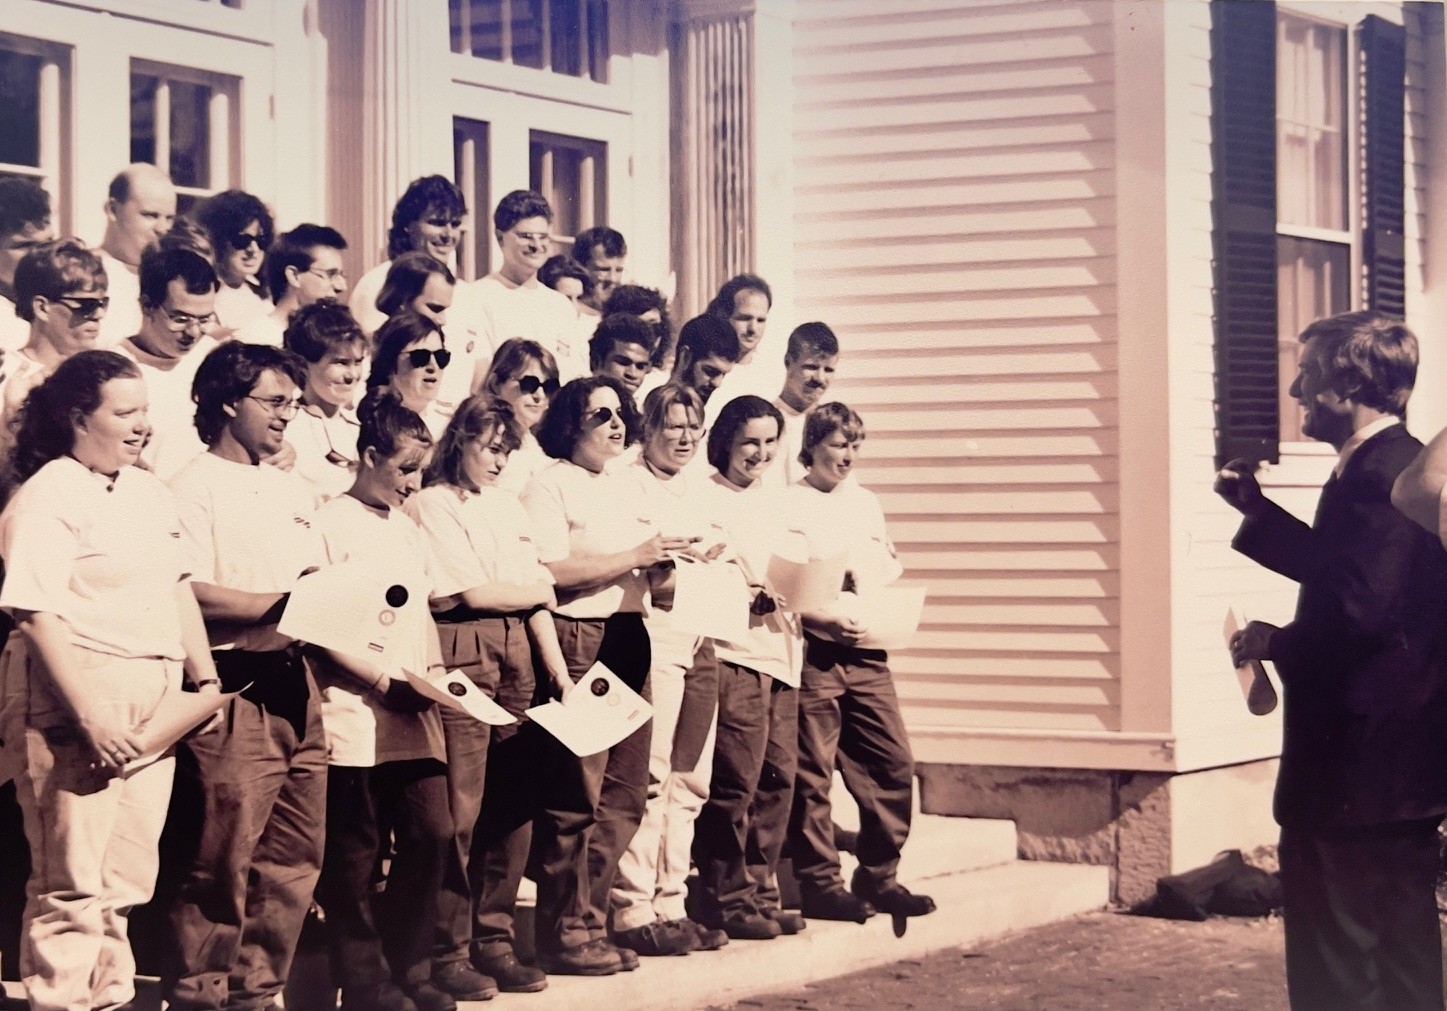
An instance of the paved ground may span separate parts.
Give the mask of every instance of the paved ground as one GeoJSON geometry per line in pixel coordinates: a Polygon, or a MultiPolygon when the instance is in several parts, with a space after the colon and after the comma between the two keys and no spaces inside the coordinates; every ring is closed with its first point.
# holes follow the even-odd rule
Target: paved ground
{"type": "Polygon", "coordinates": [[[1213,919],[1200,924],[1100,913],[1046,926],[964,950],[958,949],[826,981],[796,992],[753,998],[732,1006],[739,1011],[825,1011],[829,1009],[991,1009],[997,1011],[1092,1009],[1196,1008],[1283,1011],[1286,1007],[1282,920],[1213,919]]]}

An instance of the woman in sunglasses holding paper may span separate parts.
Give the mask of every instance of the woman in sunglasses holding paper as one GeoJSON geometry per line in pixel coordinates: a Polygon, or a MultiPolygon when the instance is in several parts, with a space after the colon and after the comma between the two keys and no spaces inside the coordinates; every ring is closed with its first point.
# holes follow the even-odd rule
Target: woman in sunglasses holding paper
{"type": "MultiPolygon", "coordinates": [[[[447,426],[426,475],[425,486],[407,508],[428,538],[436,565],[433,606],[446,668],[464,673],[511,715],[524,721],[538,680],[550,681],[559,695],[572,685],[549,608],[555,604],[552,574],[540,563],[527,516],[515,494],[498,488],[498,479],[523,432],[508,406],[479,396],[466,400],[447,426]],[[535,656],[544,666],[535,672],[535,656]]],[[[546,987],[545,974],[516,960],[512,917],[532,835],[532,799],[512,786],[533,778],[516,725],[491,727],[462,712],[441,710],[447,745],[448,780],[457,838],[444,881],[434,978],[454,984],[448,988],[458,999],[487,1000],[493,981],[506,992],[532,992],[546,987]],[[470,987],[469,961],[490,979],[470,987]]]]}
{"type": "Polygon", "coordinates": [[[440,327],[433,319],[406,309],[388,319],[376,333],[373,357],[367,383],[368,393],[386,387],[398,396],[404,405],[422,418],[435,439],[440,438],[449,417],[436,402],[445,371],[453,357],[445,347],[445,340],[440,327]]]}
{"type": "Polygon", "coordinates": [[[523,429],[522,443],[510,456],[498,482],[500,487],[519,495],[530,480],[552,462],[539,445],[536,432],[551,401],[560,388],[557,364],[551,352],[532,340],[513,338],[504,342],[496,351],[479,393],[509,406],[523,429]]]}
{"type": "Polygon", "coordinates": [[[220,327],[231,333],[254,318],[268,314],[274,308],[260,272],[264,256],[274,237],[274,224],[271,214],[258,197],[240,190],[227,190],[206,199],[193,212],[194,218],[207,232],[215,252],[214,262],[221,284],[217,293],[215,311],[220,327]]]}
{"type": "Polygon", "coordinates": [[[287,428],[287,440],[296,450],[295,472],[309,482],[320,501],[340,495],[350,487],[357,468],[359,422],[353,406],[360,383],[367,342],[348,309],[336,302],[321,300],[296,311],[284,333],[284,347],[300,356],[307,364],[307,377],[301,400],[301,410],[287,428]]]}
{"type": "MultiPolygon", "coordinates": [[[[570,675],[576,681],[600,661],[625,684],[646,697],[652,650],[644,620],[650,570],[668,561],[670,551],[689,546],[691,539],[658,534],[647,507],[637,500],[632,484],[606,467],[638,436],[638,416],[630,396],[616,380],[595,376],[568,382],[552,401],[537,435],[543,450],[556,461],[531,480],[522,497],[541,559],[556,580],[555,623],[570,675]]],[[[602,976],[637,966],[636,954],[611,944],[607,936],[609,894],[619,860],[641,821],[646,797],[651,724],[647,723],[605,752],[579,758],[554,741],[540,741],[535,781],[552,784],[535,824],[534,855],[543,872],[538,882],[537,945],[540,966],[549,972],[602,976]]]]}
{"type": "Polygon", "coordinates": [[[897,579],[902,570],[885,530],[884,514],[876,495],[849,479],[866,431],[861,417],[842,403],[830,402],[813,409],[805,421],[800,462],[808,469],[804,478],[784,493],[786,521],[805,532],[812,557],[828,557],[847,550],[845,585],[838,604],[826,611],[802,613],[805,644],[798,713],[798,765],[788,839],[805,915],[825,919],[864,921],[874,909],[895,916],[923,916],[936,908],[929,896],[915,895],[895,880],[900,853],[909,831],[912,811],[913,761],[886,653],[868,642],[869,593],[897,579]],[[836,763],[860,809],[859,865],[847,892],[842,878],[829,797],[836,763]]]}

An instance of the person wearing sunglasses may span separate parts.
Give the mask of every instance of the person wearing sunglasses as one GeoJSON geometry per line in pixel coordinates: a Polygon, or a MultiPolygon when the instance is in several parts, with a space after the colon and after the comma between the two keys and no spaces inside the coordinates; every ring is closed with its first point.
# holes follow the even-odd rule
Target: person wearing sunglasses
{"type": "Polygon", "coordinates": [[[414,252],[427,256],[450,271],[453,267],[468,210],[464,194],[452,181],[441,175],[429,175],[412,181],[394,206],[388,235],[386,260],[367,271],[357,282],[352,291],[349,305],[364,333],[371,337],[391,313],[378,309],[377,302],[392,264],[405,253],[414,252]]]}
{"type": "Polygon", "coordinates": [[[553,210],[544,196],[531,190],[516,190],[504,195],[493,212],[493,224],[502,259],[501,265],[486,277],[459,286],[456,316],[465,320],[480,334],[486,345],[479,349],[478,357],[485,359],[507,339],[518,337],[535,341],[553,353],[563,382],[589,374],[585,337],[579,328],[577,311],[567,298],[539,281],[538,273],[552,253],[553,210]]]}
{"type": "Polygon", "coordinates": [[[218,277],[208,261],[188,250],[150,248],[142,256],[140,273],[142,318],[140,332],[118,345],[116,350],[137,362],[150,390],[152,435],[142,455],[142,464],[166,481],[206,448],[196,432],[192,382],[201,363],[218,344],[213,335],[218,277]]]}
{"type": "MultiPolygon", "coordinates": [[[[646,619],[652,654],[649,681],[653,711],[647,799],[643,820],[621,859],[610,899],[614,943],[643,955],[662,956],[719,948],[729,941],[726,933],[691,920],[684,907],[695,821],[708,795],[714,745],[714,722],[718,697],[718,672],[713,640],[672,628],[669,611],[653,606],[646,619]]],[[[641,457],[619,472],[634,485],[637,500],[647,503],[660,530],[699,537],[700,543],[677,565],[724,564],[721,532],[705,515],[701,483],[686,467],[702,445],[703,405],[697,394],[684,386],[667,385],[654,390],[644,403],[641,457]]],[[[652,586],[652,604],[663,604],[672,591],[665,583],[652,586]]]]}
{"type": "Polygon", "coordinates": [[[306,378],[301,397],[301,411],[287,428],[287,440],[296,450],[295,471],[310,484],[319,501],[339,496],[350,486],[358,466],[357,445],[360,424],[352,406],[361,383],[367,343],[349,310],[339,303],[324,299],[298,309],[285,331],[284,346],[306,362],[306,378]]]}
{"type": "Polygon", "coordinates": [[[444,375],[437,398],[439,408],[445,416],[450,416],[465,399],[473,394],[481,381],[486,361],[478,359],[479,349],[487,345],[470,322],[452,311],[456,289],[456,277],[449,268],[429,255],[418,252],[407,252],[393,261],[377,300],[377,308],[389,317],[404,310],[410,310],[431,319],[440,327],[446,327],[453,360],[444,375]]]}
{"type": "MultiPolygon", "coordinates": [[[[555,602],[552,574],[541,564],[526,514],[515,495],[498,487],[498,479],[524,432],[508,406],[481,396],[467,399],[449,422],[424,479],[424,488],[407,507],[427,536],[437,568],[432,604],[446,667],[463,672],[508,712],[524,722],[539,679],[548,680],[560,695],[572,686],[549,609],[555,602]]],[[[493,728],[446,708],[441,713],[447,742],[449,783],[457,842],[444,882],[434,981],[459,999],[483,1000],[497,991],[534,992],[547,986],[544,972],[518,962],[515,952],[514,917],[518,888],[526,864],[532,832],[532,795],[511,785],[535,780],[525,756],[529,738],[515,725],[493,728]]]]}
{"type": "Polygon", "coordinates": [[[143,251],[166,236],[176,222],[177,192],[167,172],[151,163],[136,162],[117,173],[110,182],[104,207],[105,229],[99,255],[109,279],[109,290],[115,304],[102,320],[98,346],[113,347],[137,332],[140,326],[139,285],[139,265],[143,251]]]}
{"type": "Polygon", "coordinates": [[[267,251],[262,267],[262,276],[275,304],[269,312],[253,319],[236,330],[235,339],[250,343],[281,347],[287,323],[298,310],[323,299],[343,300],[347,289],[347,278],[341,255],[348,245],[342,235],[333,228],[314,224],[301,224],[290,231],[279,235],[267,251]]]}
{"type": "Polygon", "coordinates": [[[172,825],[192,827],[170,870],[180,880],[170,909],[178,959],[162,981],[171,1008],[269,1007],[282,991],[319,874],[326,806],[327,754],[319,690],[301,656],[300,644],[278,631],[277,624],[299,573],[322,563],[322,543],[313,526],[316,496],[301,477],[261,463],[279,451],[306,376],[302,360],[285,350],[231,340],[203,360],[194,379],[196,429],[209,450],[195,457],[169,481],[180,519],[181,549],[206,626],[222,691],[239,692],[219,721],[183,742],[172,803],[172,825]]]}
{"type": "Polygon", "coordinates": [[[481,395],[508,404],[524,430],[521,446],[510,455],[498,485],[518,496],[532,478],[551,462],[540,446],[536,433],[549,404],[560,388],[556,362],[551,352],[536,342],[514,337],[497,348],[479,391],[481,395]]]}
{"type": "MultiPolygon", "coordinates": [[[[543,449],[555,462],[530,481],[522,496],[540,558],[555,578],[558,603],[553,616],[569,673],[576,682],[598,661],[646,698],[651,652],[645,618],[650,570],[668,561],[670,552],[689,546],[691,539],[657,533],[649,509],[637,500],[631,483],[607,467],[638,436],[638,414],[628,393],[615,379],[593,376],[566,383],[551,403],[537,435],[543,449]]],[[[637,966],[637,955],[607,939],[608,900],[619,860],[641,821],[647,792],[651,724],[645,724],[612,748],[581,759],[541,731],[535,732],[534,778],[520,789],[548,791],[534,824],[534,853],[539,869],[535,935],[539,966],[549,973],[605,975],[637,966]]]]}
{"type": "Polygon", "coordinates": [[[262,275],[264,257],[274,238],[274,225],[271,213],[260,199],[249,193],[236,189],[224,191],[206,199],[193,212],[196,221],[206,229],[215,250],[215,268],[221,283],[217,295],[215,311],[220,325],[228,333],[233,334],[254,319],[265,315],[273,309],[271,294],[262,275]]]}
{"type": "Polygon", "coordinates": [[[375,348],[367,381],[368,393],[385,387],[396,394],[407,408],[422,417],[435,438],[440,438],[449,416],[440,409],[437,401],[444,371],[451,365],[452,355],[445,347],[444,335],[439,325],[432,318],[405,309],[386,321],[375,335],[375,348]]]}
{"type": "Polygon", "coordinates": [[[14,282],[17,314],[29,325],[29,340],[16,352],[4,354],[0,384],[0,453],[13,444],[13,422],[27,394],[55,371],[61,362],[77,353],[97,346],[100,324],[109,305],[108,279],[100,259],[77,238],[68,237],[39,245],[25,254],[17,265],[14,282]]]}

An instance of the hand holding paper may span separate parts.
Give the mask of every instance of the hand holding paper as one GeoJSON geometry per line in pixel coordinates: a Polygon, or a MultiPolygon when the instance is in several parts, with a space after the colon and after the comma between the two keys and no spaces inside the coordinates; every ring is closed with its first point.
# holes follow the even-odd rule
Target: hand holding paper
{"type": "Polygon", "coordinates": [[[606,750],[621,741],[653,716],[651,706],[601,663],[596,663],[561,702],[556,700],[527,710],[528,715],[578,756],[584,757],[606,750]]]}
{"type": "Polygon", "coordinates": [[[420,666],[418,653],[424,642],[419,629],[427,614],[426,592],[399,581],[382,581],[362,566],[341,562],[300,578],[291,592],[278,627],[280,634],[374,664],[381,669],[398,673],[420,666]]]}
{"type": "Polygon", "coordinates": [[[922,586],[904,586],[890,585],[859,592],[859,617],[866,630],[859,644],[861,648],[882,650],[901,649],[908,646],[918,630],[926,597],[926,588],[922,586]]]}
{"type": "Polygon", "coordinates": [[[679,631],[735,643],[748,640],[750,588],[738,566],[726,563],[708,563],[680,560],[676,567],[673,607],[670,622],[671,627],[679,631]]]}
{"type": "Polygon", "coordinates": [[[127,763],[120,771],[120,775],[126,775],[153,763],[191,732],[205,723],[224,708],[246,688],[229,693],[200,693],[170,690],[165,693],[152,716],[137,731],[141,746],[139,757],[127,763]]]}
{"type": "Polygon", "coordinates": [[[770,561],[767,576],[767,583],[773,593],[782,599],[783,606],[796,613],[826,610],[838,600],[847,564],[846,555],[842,553],[832,557],[800,562],[774,554],[770,561]]]}
{"type": "Polygon", "coordinates": [[[419,693],[444,706],[463,712],[485,724],[492,726],[504,726],[518,721],[483,692],[462,671],[449,671],[444,677],[434,681],[423,675],[407,672],[407,680],[419,693]]]}

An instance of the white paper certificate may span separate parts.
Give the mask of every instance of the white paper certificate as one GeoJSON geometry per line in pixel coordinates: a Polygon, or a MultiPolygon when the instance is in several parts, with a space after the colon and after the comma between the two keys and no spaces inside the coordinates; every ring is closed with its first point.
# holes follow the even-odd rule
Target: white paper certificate
{"type": "Polygon", "coordinates": [[[432,680],[425,675],[407,671],[406,678],[417,691],[441,705],[463,712],[485,724],[492,726],[501,726],[516,723],[516,719],[489,697],[461,671],[448,671],[444,677],[432,680]]]}
{"type": "Polygon", "coordinates": [[[242,692],[206,694],[173,689],[165,692],[152,715],[137,731],[142,754],[122,768],[121,775],[127,775],[152,764],[188,734],[226,706],[242,692]]]}
{"type": "Polygon", "coordinates": [[[826,610],[836,603],[840,593],[847,564],[846,556],[842,553],[836,556],[800,562],[776,555],[771,558],[767,575],[767,585],[772,592],[780,596],[787,610],[797,613],[826,610]]]}
{"type": "Polygon", "coordinates": [[[725,562],[701,563],[684,559],[677,562],[674,601],[669,620],[670,628],[680,632],[736,643],[747,641],[749,634],[749,611],[751,595],[747,581],[738,566],[725,562]]]}
{"type": "Polygon", "coordinates": [[[571,690],[565,702],[553,701],[527,710],[528,716],[559,740],[575,754],[584,757],[606,750],[621,741],[652,717],[652,707],[601,663],[596,663],[571,690]]]}
{"type": "Polygon", "coordinates": [[[866,634],[859,644],[861,648],[883,650],[901,649],[909,646],[918,629],[926,596],[926,588],[922,586],[899,586],[891,585],[860,592],[857,618],[866,630],[866,634]]]}
{"type": "Polygon", "coordinates": [[[419,668],[419,650],[425,648],[423,632],[427,611],[426,590],[397,580],[380,580],[363,566],[341,562],[300,578],[293,589],[277,629],[283,635],[374,664],[379,668],[393,673],[419,668]]]}

